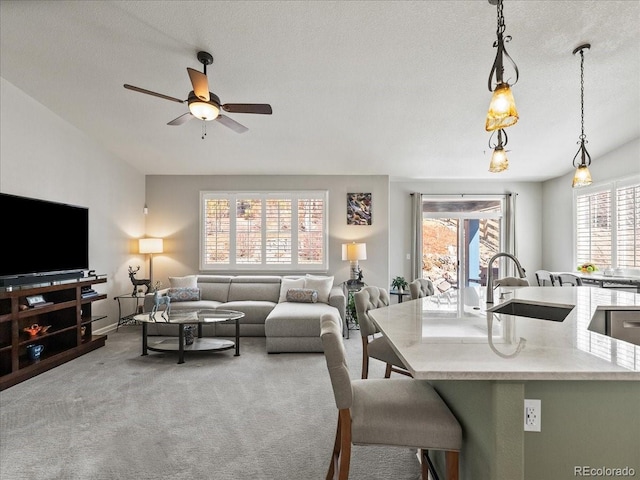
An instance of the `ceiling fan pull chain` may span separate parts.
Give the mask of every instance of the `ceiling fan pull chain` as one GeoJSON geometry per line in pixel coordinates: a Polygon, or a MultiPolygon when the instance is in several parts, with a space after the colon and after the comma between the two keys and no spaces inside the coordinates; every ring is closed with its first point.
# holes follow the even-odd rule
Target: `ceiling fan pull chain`
{"type": "Polygon", "coordinates": [[[204,140],[207,134],[206,131],[206,122],[204,121],[202,121],[202,137],[200,137],[204,140]]]}

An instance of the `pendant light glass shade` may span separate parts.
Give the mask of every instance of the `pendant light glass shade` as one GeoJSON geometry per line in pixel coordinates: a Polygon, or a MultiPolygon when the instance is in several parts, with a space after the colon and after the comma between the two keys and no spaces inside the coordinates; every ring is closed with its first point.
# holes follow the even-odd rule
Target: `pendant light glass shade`
{"type": "Polygon", "coordinates": [[[591,175],[587,165],[585,164],[577,166],[573,179],[572,187],[576,188],[577,187],[581,187],[589,185],[592,183],[591,175]]]}
{"type": "Polygon", "coordinates": [[[509,127],[518,122],[518,113],[515,105],[515,101],[510,86],[506,83],[500,83],[495,88],[490,104],[486,119],[485,131],[492,131],[509,127]]]}
{"type": "Polygon", "coordinates": [[[489,168],[489,171],[493,173],[498,173],[508,169],[508,159],[506,155],[506,150],[501,147],[496,147],[492,155],[489,168]]]}

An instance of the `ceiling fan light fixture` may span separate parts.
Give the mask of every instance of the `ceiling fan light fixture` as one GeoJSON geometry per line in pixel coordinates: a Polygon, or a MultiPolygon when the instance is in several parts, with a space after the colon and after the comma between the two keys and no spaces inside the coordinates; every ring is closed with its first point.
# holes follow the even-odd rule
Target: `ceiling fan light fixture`
{"type": "Polygon", "coordinates": [[[493,93],[486,119],[486,123],[485,127],[487,131],[492,131],[509,127],[518,122],[518,113],[515,105],[515,101],[510,86],[506,83],[499,83],[496,87],[493,93]]]}
{"type": "Polygon", "coordinates": [[[211,121],[217,118],[221,110],[214,104],[210,102],[205,102],[200,100],[196,98],[193,100],[189,100],[188,106],[191,113],[197,118],[201,120],[207,121],[211,121]]]}

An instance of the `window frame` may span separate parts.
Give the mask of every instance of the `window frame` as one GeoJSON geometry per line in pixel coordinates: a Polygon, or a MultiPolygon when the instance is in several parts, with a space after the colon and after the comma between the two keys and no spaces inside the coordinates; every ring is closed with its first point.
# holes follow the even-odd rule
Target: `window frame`
{"type": "Polygon", "coordinates": [[[199,213],[199,267],[201,272],[212,272],[216,273],[231,272],[248,272],[281,274],[288,272],[296,273],[305,272],[319,273],[328,271],[329,259],[328,247],[329,243],[329,207],[327,190],[264,191],[249,190],[245,191],[219,191],[207,190],[200,192],[199,213]],[[321,241],[321,260],[318,264],[300,262],[298,235],[301,228],[291,229],[291,260],[287,263],[267,263],[267,242],[261,241],[260,263],[238,263],[237,258],[232,258],[233,248],[229,248],[229,263],[211,263],[206,261],[205,250],[207,232],[205,215],[206,211],[206,202],[211,199],[229,199],[229,245],[236,244],[236,239],[239,232],[236,221],[238,212],[237,207],[239,200],[259,200],[262,206],[260,232],[262,239],[266,239],[266,230],[268,226],[266,220],[267,210],[265,206],[266,201],[275,199],[290,200],[292,205],[292,219],[291,224],[299,224],[294,220],[298,215],[298,201],[306,199],[320,200],[322,204],[321,241]]]}
{"type": "Polygon", "coordinates": [[[633,268],[640,267],[640,265],[620,267],[618,263],[618,213],[617,209],[619,190],[628,188],[640,186],[640,174],[624,178],[595,184],[573,190],[573,256],[574,264],[595,261],[592,259],[578,259],[578,245],[579,241],[578,228],[578,197],[592,195],[599,192],[609,192],[609,208],[610,216],[608,220],[611,232],[609,265],[598,265],[598,267],[606,269],[627,268],[633,268]]]}

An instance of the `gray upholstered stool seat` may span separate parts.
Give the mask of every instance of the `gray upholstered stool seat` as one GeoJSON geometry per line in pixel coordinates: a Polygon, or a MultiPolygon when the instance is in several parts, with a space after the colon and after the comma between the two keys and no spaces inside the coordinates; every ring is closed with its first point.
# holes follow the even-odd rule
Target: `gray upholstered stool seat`
{"type": "Polygon", "coordinates": [[[390,302],[388,292],[384,289],[373,286],[366,286],[354,294],[357,315],[362,341],[363,354],[362,373],[361,378],[366,379],[368,375],[369,358],[374,358],[386,363],[385,378],[389,378],[392,371],[400,374],[411,376],[410,372],[407,370],[402,361],[391,347],[386,339],[368,315],[369,310],[388,306],[390,302]]]}
{"type": "Polygon", "coordinates": [[[426,296],[430,296],[435,294],[435,289],[433,284],[430,279],[419,278],[412,281],[409,285],[411,296],[411,300],[421,298],[426,296]]]}
{"type": "Polygon", "coordinates": [[[441,450],[446,452],[446,479],[458,480],[459,454],[462,444],[462,429],[456,418],[429,382],[422,380],[396,378],[392,379],[351,380],[346,358],[339,318],[334,314],[326,314],[321,317],[321,337],[336,404],[339,411],[338,422],[331,463],[326,478],[344,480],[348,479],[352,444],[393,446],[419,449],[422,466],[422,480],[428,480],[428,470],[426,456],[427,450],[441,450]]]}
{"type": "Polygon", "coordinates": [[[352,429],[352,443],[357,444],[372,444],[405,446],[417,448],[443,450],[460,450],[462,438],[461,428],[456,419],[438,394],[427,381],[395,378],[385,379],[354,380],[352,384],[353,394],[353,403],[351,407],[352,429]]]}

